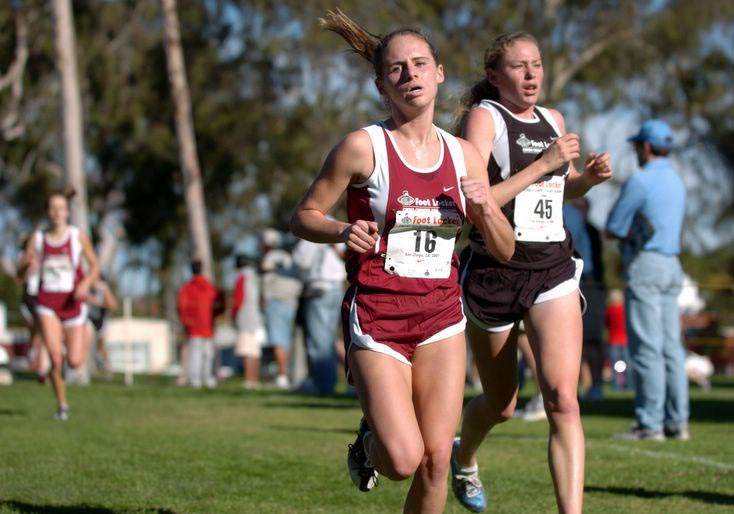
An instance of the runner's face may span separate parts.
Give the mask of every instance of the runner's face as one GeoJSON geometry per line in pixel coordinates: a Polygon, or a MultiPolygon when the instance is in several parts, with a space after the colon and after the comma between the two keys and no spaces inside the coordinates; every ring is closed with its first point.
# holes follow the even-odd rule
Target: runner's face
{"type": "Polygon", "coordinates": [[[54,226],[61,226],[67,223],[69,215],[68,201],[63,196],[55,195],[49,199],[47,212],[49,219],[54,226]]]}
{"type": "Polygon", "coordinates": [[[487,76],[490,82],[497,87],[502,103],[508,103],[524,109],[529,108],[537,104],[543,82],[544,74],[540,52],[537,46],[530,41],[518,40],[506,49],[496,69],[487,70],[487,76]]]}
{"type": "Polygon", "coordinates": [[[380,94],[387,97],[392,108],[402,111],[409,111],[434,105],[439,85],[444,79],[442,65],[436,63],[429,46],[424,40],[417,36],[407,34],[397,36],[392,39],[385,50],[383,76],[375,81],[380,94]]]}

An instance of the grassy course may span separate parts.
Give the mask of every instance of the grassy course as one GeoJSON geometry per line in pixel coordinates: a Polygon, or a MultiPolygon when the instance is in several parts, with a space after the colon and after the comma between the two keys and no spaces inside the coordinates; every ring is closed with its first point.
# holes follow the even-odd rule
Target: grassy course
{"type": "MultiPolygon", "coordinates": [[[[408,484],[383,480],[375,491],[365,494],[355,490],[347,475],[345,463],[346,445],[353,440],[360,414],[356,400],[346,397],[322,398],[296,396],[272,391],[244,392],[234,380],[212,391],[179,388],[160,378],[136,377],[135,385],[129,388],[117,382],[70,387],[71,418],[67,423],[53,421],[54,403],[50,388],[21,377],[13,386],[0,388],[0,513],[159,513],[399,513],[408,484]]],[[[582,407],[587,443],[585,513],[701,513],[731,512],[734,507],[734,381],[717,381],[711,391],[692,390],[692,439],[688,442],[621,442],[610,439],[610,434],[628,428],[632,406],[630,393],[610,393],[607,401],[582,407]]],[[[489,512],[506,513],[555,512],[555,504],[546,463],[547,424],[515,421],[499,426],[480,450],[481,474],[491,496],[489,512]]],[[[468,513],[450,496],[446,509],[448,513],[468,513]]]]}

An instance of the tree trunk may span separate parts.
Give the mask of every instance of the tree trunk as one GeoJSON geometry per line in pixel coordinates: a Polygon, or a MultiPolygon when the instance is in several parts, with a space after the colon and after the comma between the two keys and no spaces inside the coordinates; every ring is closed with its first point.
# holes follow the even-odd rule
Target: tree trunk
{"type": "Polygon", "coordinates": [[[23,81],[25,69],[29,54],[28,45],[28,26],[23,8],[17,7],[15,13],[16,45],[14,58],[6,73],[0,77],[0,92],[9,87],[11,95],[9,102],[3,110],[0,122],[0,128],[3,140],[8,141],[21,137],[25,131],[24,121],[20,111],[24,92],[23,81]]]}
{"type": "Polygon", "coordinates": [[[194,135],[191,105],[180,38],[180,33],[177,13],[176,0],[161,0],[164,14],[165,46],[169,79],[175,106],[175,119],[180,161],[182,169],[188,216],[195,257],[202,261],[204,275],[213,278],[210,242],[201,174],[194,135]]]}
{"type": "Polygon", "coordinates": [[[83,163],[84,154],[83,141],[81,98],[77,70],[75,34],[70,0],[53,0],[56,30],[56,63],[61,80],[62,102],[63,139],[65,168],[67,181],[76,190],[76,195],[72,200],[70,206],[71,222],[85,233],[89,234],[87,203],[86,180],[83,163]]]}
{"type": "Polygon", "coordinates": [[[120,243],[125,237],[125,231],[118,219],[119,213],[109,213],[101,219],[95,232],[97,233],[99,242],[97,246],[98,259],[101,272],[106,275],[106,279],[114,281],[117,278],[113,275],[114,265],[114,259],[120,243]]]}

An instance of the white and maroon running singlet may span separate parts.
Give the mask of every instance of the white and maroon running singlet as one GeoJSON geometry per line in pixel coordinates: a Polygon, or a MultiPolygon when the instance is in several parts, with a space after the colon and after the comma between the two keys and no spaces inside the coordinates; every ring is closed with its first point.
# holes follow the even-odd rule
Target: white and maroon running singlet
{"type": "Polygon", "coordinates": [[[81,264],[81,255],[82,251],[78,228],[69,225],[67,237],[61,242],[50,242],[45,232],[37,232],[35,238],[36,251],[40,260],[40,282],[37,300],[39,306],[52,310],[60,319],[65,320],[77,317],[81,314],[83,302],[74,299],[74,290],[84,276],[81,264]]]}
{"type": "Polygon", "coordinates": [[[347,192],[348,221],[366,220],[377,222],[381,236],[373,249],[363,254],[350,252],[347,259],[347,271],[351,287],[346,296],[343,311],[345,342],[389,353],[394,352],[396,357],[409,363],[416,346],[435,340],[437,335],[446,337],[462,330],[465,322],[460,298],[461,294],[458,278],[458,259],[453,249],[465,217],[465,201],[458,178],[466,174],[463,152],[457,139],[439,128],[435,129],[441,144],[441,155],[432,168],[417,169],[409,165],[401,155],[398,146],[381,123],[364,128],[371,137],[376,167],[368,180],[363,183],[350,186],[347,192]]]}

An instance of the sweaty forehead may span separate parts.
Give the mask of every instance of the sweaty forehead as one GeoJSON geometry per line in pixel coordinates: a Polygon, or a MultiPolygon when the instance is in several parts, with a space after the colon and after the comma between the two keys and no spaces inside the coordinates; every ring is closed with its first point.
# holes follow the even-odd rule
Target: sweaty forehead
{"type": "Polygon", "coordinates": [[[540,52],[537,46],[532,42],[524,40],[517,40],[506,48],[504,54],[505,60],[537,60],[541,58],[540,52]]]}
{"type": "Polygon", "coordinates": [[[417,35],[409,34],[401,34],[392,38],[385,49],[385,62],[389,62],[420,58],[420,57],[433,58],[432,53],[428,44],[424,39],[417,35]]]}

